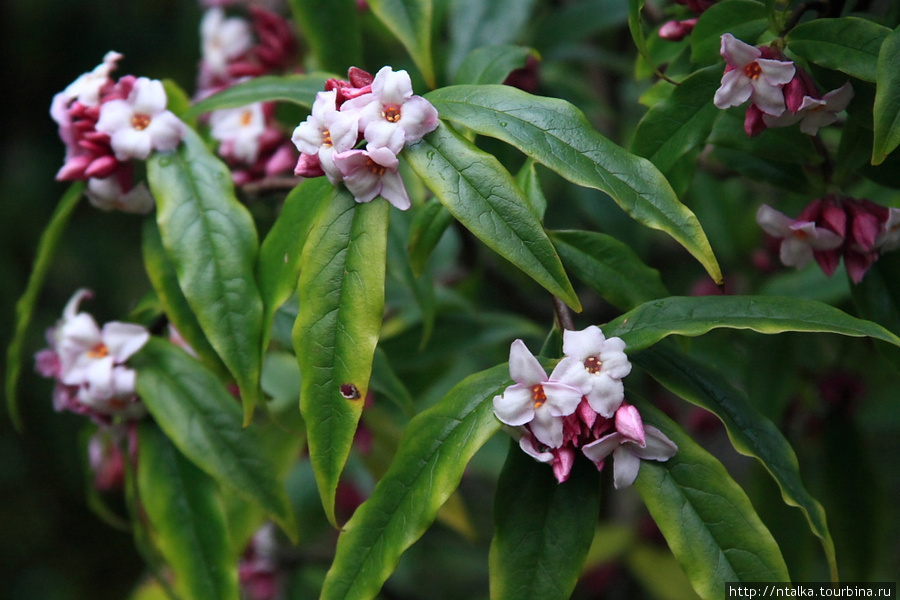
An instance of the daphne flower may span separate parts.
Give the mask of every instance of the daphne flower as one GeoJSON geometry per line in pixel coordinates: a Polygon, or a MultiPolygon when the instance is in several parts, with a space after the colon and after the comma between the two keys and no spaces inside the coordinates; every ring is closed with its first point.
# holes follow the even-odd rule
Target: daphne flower
{"type": "Polygon", "coordinates": [[[528,425],[537,440],[551,448],[559,448],[563,442],[563,417],[573,414],[581,400],[581,391],[555,378],[556,370],[549,378],[544,369],[520,339],[512,343],[510,351],[510,376],[516,383],[506,388],[502,394],[495,397],[493,401],[495,415],[503,423],[513,426],[528,425]]]}
{"type": "Polygon", "coordinates": [[[634,482],[640,467],[640,460],[666,461],[677,453],[677,446],[657,428],[643,423],[635,408],[625,404],[618,410],[626,412],[621,423],[618,411],[616,417],[616,431],[582,447],[582,452],[600,468],[607,457],[612,455],[614,460],[614,485],[617,490],[629,486],[634,482]]]}
{"type": "MultiPolygon", "coordinates": [[[[317,93],[310,116],[293,130],[292,141],[299,151],[308,157],[317,156],[319,164],[332,183],[336,183],[341,180],[341,171],[334,165],[333,154],[351,150],[357,141],[359,117],[357,113],[340,111],[336,108],[336,90],[317,93]]],[[[301,162],[310,160],[301,156],[301,162]]]]}
{"type": "Polygon", "coordinates": [[[417,141],[438,126],[438,113],[431,103],[420,96],[414,95],[409,74],[403,70],[394,72],[390,66],[385,66],[374,76],[371,93],[347,100],[341,107],[342,111],[359,111],[359,127],[368,143],[368,149],[383,147],[390,148],[395,154],[399,153],[404,144],[417,141]]]}
{"type": "MultiPolygon", "coordinates": [[[[815,220],[795,220],[764,204],[758,211],[756,219],[758,224],[769,234],[782,240],[780,248],[780,258],[784,265],[799,268],[806,266],[814,257],[814,252],[835,251],[843,242],[843,236],[824,226],[818,226],[815,220]]],[[[837,264],[838,256],[833,262],[834,266],[822,266],[828,275],[837,264]]]]}
{"type": "Polygon", "coordinates": [[[211,137],[223,143],[228,143],[231,150],[230,154],[236,158],[250,164],[254,163],[258,157],[261,137],[266,128],[266,120],[262,103],[254,103],[247,106],[237,108],[217,110],[210,114],[211,137]]]}
{"type": "Polygon", "coordinates": [[[51,116],[62,128],[71,122],[71,117],[67,114],[69,105],[76,100],[83,105],[90,107],[97,106],[100,102],[101,91],[103,87],[110,83],[110,74],[116,67],[118,61],[124,56],[119,53],[110,50],[104,57],[102,63],[89,72],[83,74],[70,84],[61,92],[54,96],[51,106],[51,116]]]}
{"type": "Polygon", "coordinates": [[[820,128],[831,124],[837,121],[839,113],[847,108],[854,95],[853,89],[848,81],[843,86],[826,94],[821,98],[810,96],[804,96],[797,112],[793,114],[787,111],[779,117],[765,115],[763,119],[768,127],[780,127],[789,126],[799,121],[801,131],[809,135],[816,135],[820,128]]]}
{"type": "Polygon", "coordinates": [[[727,65],[720,87],[715,93],[714,104],[721,109],[738,106],[750,99],[763,113],[775,116],[781,115],[785,109],[785,102],[782,87],[794,77],[795,67],[792,62],[763,58],[761,50],[736,39],[729,33],[721,35],[721,54],[726,61],[727,65]]]}
{"type": "Polygon", "coordinates": [[[560,484],[564,482],[569,478],[575,457],[575,448],[570,445],[564,445],[558,448],[548,448],[539,442],[529,430],[523,427],[518,430],[521,435],[519,446],[524,452],[539,462],[550,464],[555,477],[560,484]]]}
{"type": "Polygon", "coordinates": [[[619,338],[606,339],[601,330],[596,326],[591,326],[582,331],[564,331],[563,351],[565,356],[556,369],[559,379],[581,389],[591,408],[604,417],[612,417],[624,399],[624,387],[621,380],[631,372],[631,365],[624,353],[625,343],[619,338]]]}
{"type": "Polygon", "coordinates": [[[229,62],[247,52],[253,45],[253,37],[250,23],[244,19],[237,17],[226,18],[224,11],[220,8],[212,8],[205,13],[200,25],[202,58],[203,64],[213,73],[220,76],[226,73],[229,62]]]}
{"type": "Polygon", "coordinates": [[[875,245],[878,250],[882,252],[900,248],[900,209],[896,208],[888,208],[888,217],[882,226],[882,229],[876,239],[875,245]]]}
{"type": "Polygon", "coordinates": [[[92,178],[88,180],[86,194],[91,204],[104,211],[117,210],[134,214],[147,214],[152,210],[155,204],[155,200],[143,182],[134,185],[131,169],[123,168],[107,178],[92,178]]]}
{"type": "Polygon", "coordinates": [[[353,150],[334,155],[334,163],[340,171],[345,185],[357,201],[362,203],[370,201],[379,195],[400,210],[407,210],[412,204],[398,170],[399,161],[394,153],[386,148],[377,148],[370,151],[362,150],[353,150]]]}

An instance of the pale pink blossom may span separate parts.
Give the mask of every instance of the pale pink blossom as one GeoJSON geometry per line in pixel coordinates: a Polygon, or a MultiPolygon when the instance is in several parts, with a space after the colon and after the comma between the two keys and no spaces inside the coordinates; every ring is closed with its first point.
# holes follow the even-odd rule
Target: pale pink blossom
{"type": "Polygon", "coordinates": [[[117,210],[128,213],[137,214],[147,214],[155,207],[155,200],[146,185],[142,182],[135,185],[133,179],[133,169],[125,165],[109,176],[104,178],[89,178],[85,193],[92,205],[104,211],[117,210]]]}
{"type": "Polygon", "coordinates": [[[563,340],[563,352],[565,356],[555,370],[558,379],[580,389],[593,410],[605,417],[612,417],[624,399],[624,387],[621,380],[631,372],[631,365],[624,352],[625,342],[617,337],[606,339],[599,327],[591,326],[581,331],[565,330],[563,340]]]}
{"type": "Polygon", "coordinates": [[[719,87],[714,96],[714,105],[721,109],[738,106],[749,100],[764,113],[774,116],[780,116],[785,110],[785,101],[782,89],[794,76],[795,68],[793,62],[763,58],[762,50],[734,38],[729,32],[721,36],[721,54],[726,61],[727,66],[719,87]]]}
{"type": "MultiPolygon", "coordinates": [[[[799,268],[803,267],[813,260],[815,252],[834,251],[842,245],[844,237],[827,227],[818,225],[814,220],[794,220],[765,204],[760,207],[757,213],[756,220],[766,233],[782,240],[779,252],[781,260],[784,265],[799,268]]],[[[835,259],[834,266],[838,263],[835,259]]]]}
{"type": "Polygon", "coordinates": [[[666,461],[677,453],[677,446],[657,428],[649,425],[644,425],[637,410],[629,405],[623,405],[619,410],[625,413],[622,417],[617,413],[616,418],[616,431],[582,447],[584,454],[601,469],[606,458],[612,455],[614,463],[614,487],[619,489],[630,486],[637,476],[641,460],[666,461]]]}
{"type": "Polygon", "coordinates": [[[317,157],[319,165],[331,182],[336,183],[342,179],[341,171],[335,164],[333,156],[338,153],[351,150],[358,141],[359,115],[352,111],[343,112],[336,108],[336,90],[325,92],[318,92],[309,117],[295,128],[291,139],[296,147],[301,153],[301,160],[304,166],[313,157],[317,157]]]}
{"type": "Polygon", "coordinates": [[[563,417],[574,413],[581,400],[581,391],[554,378],[555,372],[548,377],[544,369],[520,339],[511,344],[509,363],[511,377],[515,383],[505,389],[503,393],[493,398],[494,413],[501,422],[513,426],[527,425],[537,441],[551,448],[559,448],[563,443],[563,417]]]}
{"type": "Polygon", "coordinates": [[[253,164],[258,158],[260,147],[260,139],[266,129],[267,125],[262,103],[256,103],[242,107],[212,111],[209,118],[211,128],[210,136],[218,141],[229,145],[231,155],[244,162],[253,164]]]}
{"type": "Polygon", "coordinates": [[[214,75],[222,76],[226,74],[229,62],[241,56],[250,50],[254,42],[250,23],[245,19],[238,17],[226,17],[224,11],[220,8],[216,7],[207,10],[202,19],[200,25],[202,60],[203,65],[214,75]]]}
{"type": "Polygon", "coordinates": [[[344,184],[358,202],[364,203],[370,201],[379,195],[400,210],[407,210],[412,204],[398,169],[399,161],[392,151],[384,146],[370,150],[353,150],[333,155],[334,165],[339,169],[344,184]]]}
{"type": "Polygon", "coordinates": [[[843,86],[826,94],[821,98],[808,95],[804,96],[796,113],[785,111],[781,116],[775,117],[768,115],[762,117],[768,127],[783,127],[792,125],[799,122],[801,131],[809,135],[817,135],[819,128],[835,123],[838,119],[838,114],[846,109],[853,97],[854,93],[851,84],[847,81],[843,86]]]}
{"type": "Polygon", "coordinates": [[[161,81],[141,77],[137,79],[127,99],[113,100],[106,102],[101,106],[99,118],[95,129],[110,136],[110,143],[117,159],[121,161],[132,159],[145,160],[153,150],[165,151],[174,149],[180,143],[185,131],[185,125],[172,113],[166,109],[167,97],[161,81]]]}
{"type": "Polygon", "coordinates": [[[391,149],[395,154],[399,153],[405,143],[415,142],[438,126],[438,114],[433,105],[422,97],[413,94],[411,81],[407,72],[403,70],[394,72],[390,66],[386,66],[379,70],[371,84],[371,93],[347,100],[341,107],[341,111],[359,111],[359,127],[367,142],[369,149],[384,147],[391,149]]]}

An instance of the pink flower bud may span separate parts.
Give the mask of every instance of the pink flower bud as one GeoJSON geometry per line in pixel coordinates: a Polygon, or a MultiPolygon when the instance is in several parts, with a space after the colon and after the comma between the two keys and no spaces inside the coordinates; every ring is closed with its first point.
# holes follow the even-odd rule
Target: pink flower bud
{"type": "Polygon", "coordinates": [[[638,410],[631,404],[623,403],[616,412],[615,417],[615,426],[617,431],[629,440],[639,444],[641,446],[645,446],[645,435],[643,423],[638,410]]]}
{"type": "Polygon", "coordinates": [[[658,33],[660,38],[670,41],[678,42],[682,40],[691,33],[697,22],[695,18],[678,21],[668,21],[661,26],[658,33]]]}

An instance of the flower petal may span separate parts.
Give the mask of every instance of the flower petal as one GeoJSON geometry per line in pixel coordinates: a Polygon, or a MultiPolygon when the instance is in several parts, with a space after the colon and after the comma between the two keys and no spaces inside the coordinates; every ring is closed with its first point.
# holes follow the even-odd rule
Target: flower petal
{"type": "Polygon", "coordinates": [[[677,445],[656,427],[649,425],[644,425],[646,444],[643,448],[633,444],[629,446],[629,450],[640,459],[647,460],[666,461],[677,453],[677,445]]]}
{"type": "Polygon", "coordinates": [[[521,339],[517,339],[511,344],[509,361],[511,378],[517,383],[527,386],[532,386],[536,384],[542,383],[548,379],[544,369],[533,355],[527,348],[521,339]]]}
{"type": "Polygon", "coordinates": [[[640,466],[640,458],[632,453],[633,444],[626,444],[616,449],[613,454],[614,460],[614,488],[621,489],[632,485],[638,474],[640,466]]]}

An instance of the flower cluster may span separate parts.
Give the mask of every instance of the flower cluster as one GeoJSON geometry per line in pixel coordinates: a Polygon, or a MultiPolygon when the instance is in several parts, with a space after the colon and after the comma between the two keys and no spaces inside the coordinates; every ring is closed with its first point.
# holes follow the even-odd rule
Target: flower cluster
{"type": "Polygon", "coordinates": [[[787,266],[802,268],[815,259],[826,275],[832,275],[843,256],[849,276],[858,284],[881,253],[900,247],[900,209],[882,207],[866,199],[858,199],[830,194],[823,198],[815,200],[802,210],[796,219],[792,219],[767,205],[761,206],[757,214],[757,221],[766,233],[781,240],[779,252],[782,263],[787,266]]]}
{"type": "Polygon", "coordinates": [[[744,127],[748,136],[757,135],[769,127],[786,127],[799,122],[801,131],[810,135],[816,135],[819,128],[837,122],[837,115],[847,107],[853,96],[853,90],[849,83],[822,96],[809,73],[784,57],[780,51],[769,46],[753,47],[737,39],[727,32],[721,36],[721,54],[726,62],[726,68],[719,88],[715,93],[714,104],[721,109],[742,105],[749,99],[750,104],[746,112],[744,127]]]}
{"type": "Polygon", "coordinates": [[[167,97],[161,81],[127,75],[114,82],[110,75],[123,55],[110,51],[93,71],[83,74],[53,98],[50,114],[59,126],[59,134],[66,146],[65,163],[56,176],[57,180],[88,180],[87,195],[94,205],[104,210],[117,209],[127,212],[144,213],[153,208],[153,198],[143,184],[135,185],[132,159],[144,160],[155,150],[173,150],[180,142],[185,132],[185,125],[166,108],[167,97]]]}
{"type": "Polygon", "coordinates": [[[631,365],[624,352],[625,343],[619,338],[606,338],[598,327],[593,326],[581,331],[564,331],[563,357],[549,376],[520,339],[512,343],[510,351],[510,377],[516,382],[493,399],[494,413],[502,423],[514,427],[521,449],[540,462],[550,463],[558,482],[564,482],[569,476],[578,449],[601,469],[607,456],[614,456],[614,483],[617,488],[630,486],[637,475],[640,459],[665,461],[676,453],[677,447],[658,429],[644,424],[636,408],[624,402],[623,378],[631,372],[631,365]]]}
{"type": "MultiPolygon", "coordinates": [[[[277,14],[252,5],[249,9],[250,20],[237,16],[227,17],[222,8],[214,7],[206,11],[200,25],[202,55],[199,70],[197,99],[201,99],[253,77],[285,71],[296,58],[297,44],[288,22],[277,14]]],[[[213,111],[209,116],[210,136],[220,142],[217,153],[231,166],[234,183],[241,185],[270,176],[289,173],[296,159],[296,154],[287,135],[275,120],[275,103],[269,102],[213,111]]]]}
{"type": "Polygon", "coordinates": [[[410,77],[405,70],[395,71],[386,65],[373,77],[362,69],[350,68],[347,80],[328,80],[325,91],[318,93],[310,116],[294,130],[292,140],[301,154],[295,169],[297,175],[308,177],[325,175],[333,183],[343,182],[358,202],[368,202],[380,195],[402,211],[410,207],[410,200],[398,170],[398,155],[406,143],[416,142],[438,126],[437,110],[425,99],[413,93],[410,77]],[[366,142],[365,148],[355,148],[362,141],[366,142]]]}
{"type": "Polygon", "coordinates": [[[59,411],[66,410],[91,417],[96,423],[107,425],[116,417],[126,420],[142,417],[145,409],[135,394],[136,372],[124,365],[126,361],[148,341],[149,333],[143,326],[120,322],[108,322],[101,329],[91,315],[79,311],[80,302],[91,294],[88,290],[82,289],[75,293],[65,307],[61,320],[46,333],[49,347],[36,354],[36,369],[41,375],[57,380],[53,395],[54,408],[59,411]]]}

